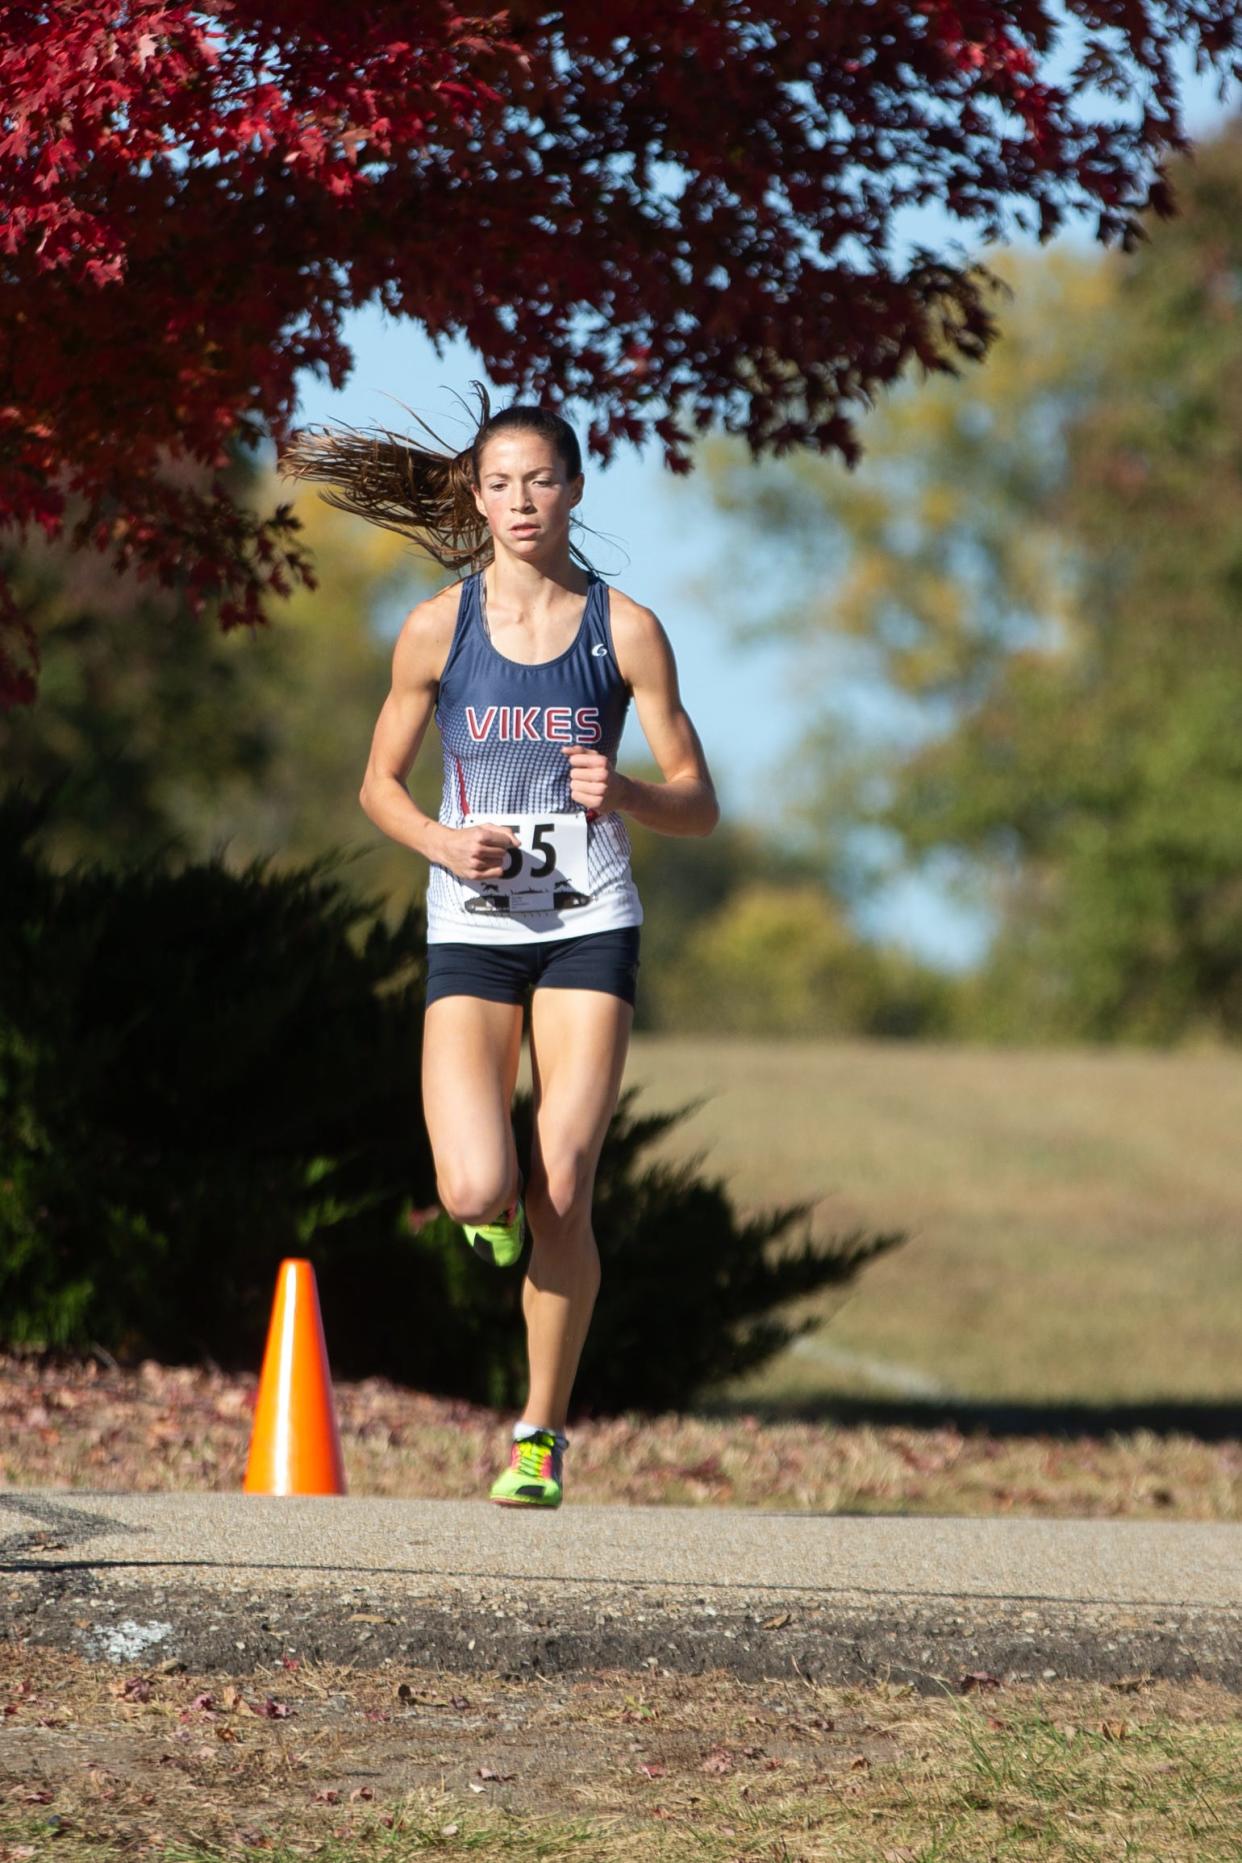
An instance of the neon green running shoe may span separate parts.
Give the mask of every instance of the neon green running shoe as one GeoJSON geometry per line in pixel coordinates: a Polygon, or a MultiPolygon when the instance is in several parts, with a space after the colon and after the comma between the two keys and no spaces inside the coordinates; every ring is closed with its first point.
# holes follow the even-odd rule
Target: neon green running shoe
{"type": "Polygon", "coordinates": [[[513,1204],[492,1223],[475,1227],[463,1225],[465,1237],[472,1249],[485,1260],[498,1267],[507,1267],[516,1262],[522,1253],[525,1242],[525,1216],[519,1179],[519,1189],[513,1204]]]}
{"type": "Polygon", "coordinates": [[[563,1496],[563,1451],[553,1431],[541,1430],[534,1436],[512,1444],[509,1466],[497,1477],[490,1490],[490,1498],[499,1505],[554,1508],[560,1506],[563,1496]]]}

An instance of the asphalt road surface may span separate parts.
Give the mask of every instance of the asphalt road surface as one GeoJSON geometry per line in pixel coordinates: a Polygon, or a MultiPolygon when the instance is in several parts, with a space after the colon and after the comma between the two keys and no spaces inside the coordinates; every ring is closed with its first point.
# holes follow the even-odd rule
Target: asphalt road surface
{"type": "Polygon", "coordinates": [[[592,1668],[726,1669],[747,1677],[796,1673],[822,1681],[902,1680],[929,1691],[966,1686],[972,1678],[1204,1676],[1242,1692],[1242,1524],[854,1516],[572,1504],[553,1514],[494,1508],[485,1502],[7,1490],[0,1494],[0,1633],[134,1667],[249,1668],[292,1655],[374,1665],[394,1662],[520,1674],[592,1668]]]}

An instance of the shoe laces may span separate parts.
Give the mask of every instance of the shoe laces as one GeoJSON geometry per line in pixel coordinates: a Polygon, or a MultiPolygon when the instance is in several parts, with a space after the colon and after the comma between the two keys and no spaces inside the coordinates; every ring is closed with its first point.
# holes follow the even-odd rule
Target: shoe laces
{"type": "Polygon", "coordinates": [[[526,1478],[559,1480],[559,1467],[560,1457],[554,1436],[549,1432],[541,1432],[535,1436],[513,1442],[511,1453],[511,1466],[526,1478]]]}

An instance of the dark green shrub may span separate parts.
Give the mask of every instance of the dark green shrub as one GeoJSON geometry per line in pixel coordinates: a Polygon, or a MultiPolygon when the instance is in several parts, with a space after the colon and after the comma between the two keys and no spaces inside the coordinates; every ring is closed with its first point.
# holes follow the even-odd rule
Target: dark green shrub
{"type": "Polygon", "coordinates": [[[257,865],[233,874],[217,862],[168,870],[46,872],[28,846],[37,811],[12,797],[0,807],[0,1319],[7,1341],[98,1342],[116,1351],[247,1363],[260,1350],[278,1261],[307,1251],[323,1262],[393,1237],[410,1202],[428,1202],[432,1171],[417,1100],[423,957],[422,924],[413,912],[389,929],[320,865],[282,874],[257,865]]]}
{"type": "MultiPolygon", "coordinates": [[[[38,810],[14,798],[0,804],[0,1338],[185,1360],[209,1355],[225,1366],[258,1364],[278,1261],[300,1253],[315,1261],[333,1367],[338,1377],[381,1373],[421,1388],[503,1404],[518,1401],[526,1381],[519,1270],[503,1275],[479,1262],[444,1216],[414,1229],[410,1213],[434,1204],[434,1177],[419,1104],[424,929],[416,912],[389,928],[322,866],[277,873],[259,864],[235,874],[216,862],[181,868],[51,875],[29,848],[38,810]]],[[[627,1094],[604,1144],[595,1212],[605,1280],[578,1387],[578,1405],[598,1411],[682,1406],[706,1385],[758,1365],[799,1329],[780,1310],[795,1298],[844,1279],[902,1237],[850,1235],[830,1250],[789,1236],[805,1212],[791,1206],[742,1223],[721,1184],[643,1157],[680,1114],[636,1115],[627,1094]]],[[[519,1100],[514,1116],[521,1154],[529,1155],[530,1101],[519,1100]]]]}

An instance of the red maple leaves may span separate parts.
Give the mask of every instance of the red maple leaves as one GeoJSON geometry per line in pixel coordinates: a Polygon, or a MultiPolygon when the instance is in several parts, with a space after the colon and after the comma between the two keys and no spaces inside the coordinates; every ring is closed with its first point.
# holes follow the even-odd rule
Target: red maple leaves
{"type": "MultiPolygon", "coordinates": [[[[1240,40],[1239,4],[1073,5],[1084,49],[1068,82],[1048,79],[1057,21],[1050,4],[985,5],[956,0],[728,0],[709,6],[638,0],[567,10],[522,1],[467,16],[446,5],[228,0],[196,6],[139,0],[5,6],[0,24],[0,518],[15,536],[34,524],[175,588],[193,613],[213,603],[225,626],[258,622],[271,598],[314,576],[287,504],[266,515],[241,507],[220,477],[234,447],[286,435],[302,368],[344,381],[343,313],[372,299],[442,335],[467,336],[500,386],[589,409],[595,454],[655,432],[671,466],[684,469],[693,435],[719,420],[763,451],[803,443],[854,453],[850,414],[914,360],[939,369],[982,354],[993,331],[976,276],[962,260],[899,252],[903,210],[937,200],[986,240],[1021,222],[1049,235],[1070,211],[1094,210],[1100,238],[1132,242],[1143,206],[1169,210],[1161,159],[1183,145],[1174,54],[1180,47],[1234,69],[1240,40]]],[[[0,575],[0,701],[34,692],[34,634],[0,575]]]]}

